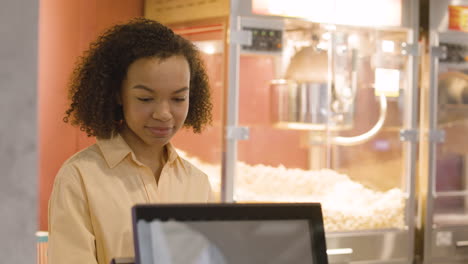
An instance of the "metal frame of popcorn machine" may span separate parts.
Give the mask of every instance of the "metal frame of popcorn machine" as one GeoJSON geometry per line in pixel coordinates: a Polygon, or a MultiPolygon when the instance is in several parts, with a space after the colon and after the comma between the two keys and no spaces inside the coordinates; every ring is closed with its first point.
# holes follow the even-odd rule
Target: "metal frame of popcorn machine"
{"type": "Polygon", "coordinates": [[[195,148],[193,140],[174,145],[197,157],[189,160],[208,174],[220,175],[210,179],[223,202],[321,202],[324,210],[329,263],[412,263],[414,258],[415,204],[415,175],[417,132],[419,0],[335,0],[331,1],[307,0],[146,0],[145,15],[168,25],[176,31],[194,41],[202,49],[206,46],[208,54],[218,49],[223,59],[223,64],[210,59],[217,67],[207,66],[219,75],[214,83],[216,117],[214,123],[217,136],[221,135],[221,143],[205,144],[203,148],[195,148]],[[206,150],[211,148],[208,152],[218,154],[217,164],[206,164],[206,150]],[[207,37],[217,33],[216,45],[205,46],[207,37]]]}
{"type": "Polygon", "coordinates": [[[423,257],[425,263],[468,263],[468,141],[466,137],[468,129],[468,0],[429,0],[428,35],[427,33],[429,54],[425,56],[422,65],[425,79],[421,95],[421,133],[420,156],[421,186],[420,201],[424,203],[421,222],[424,240],[419,252],[423,257]]]}

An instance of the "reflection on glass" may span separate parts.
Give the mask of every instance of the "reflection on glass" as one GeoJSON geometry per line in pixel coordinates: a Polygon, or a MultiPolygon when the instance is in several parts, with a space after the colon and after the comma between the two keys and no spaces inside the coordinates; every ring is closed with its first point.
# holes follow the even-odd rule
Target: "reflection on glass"
{"type": "Polygon", "coordinates": [[[453,196],[451,197],[440,197],[435,199],[434,204],[434,221],[437,225],[441,226],[452,225],[466,225],[468,222],[468,209],[466,205],[467,201],[466,197],[460,196],[453,196]]]}
{"type": "Polygon", "coordinates": [[[465,136],[468,131],[468,45],[457,43],[442,42],[439,44],[447,50],[447,57],[440,59],[438,81],[437,85],[438,89],[438,109],[437,113],[438,121],[438,129],[445,132],[445,136],[444,141],[437,145],[437,161],[435,185],[434,216],[434,221],[438,226],[455,225],[465,225],[468,221],[468,143],[465,136]]]}
{"type": "MultiPolygon", "coordinates": [[[[282,49],[256,54],[254,50],[241,51],[239,66],[239,126],[249,127],[250,139],[238,142],[234,197],[236,202],[320,202],[323,206],[325,227],[327,231],[339,231],[390,228],[405,228],[406,185],[404,160],[405,154],[399,131],[403,128],[405,112],[410,111],[404,103],[408,86],[408,57],[403,53],[408,31],[390,31],[335,25],[322,25],[308,22],[304,24],[287,20],[282,35],[282,49]],[[341,146],[330,144],[332,138],[359,136],[370,130],[379,120],[381,108],[379,96],[382,92],[387,98],[386,116],[382,126],[370,140],[354,146],[341,146]],[[287,85],[276,101],[272,82],[279,79],[294,81],[295,85],[287,85]],[[276,110],[281,110],[282,115],[275,119],[276,110]],[[296,57],[296,67],[291,67],[291,61],[296,57]]],[[[216,197],[220,200],[222,164],[223,110],[227,103],[223,98],[227,90],[223,73],[225,68],[222,27],[218,30],[202,32],[197,26],[195,33],[186,34],[203,52],[214,96],[214,126],[199,136],[182,134],[173,141],[182,156],[208,175],[216,197]]]]}
{"type": "MultiPolygon", "coordinates": [[[[222,142],[223,138],[224,110],[223,96],[224,82],[224,58],[223,41],[224,27],[219,24],[209,25],[204,26],[187,28],[174,28],[174,31],[193,42],[201,52],[200,55],[205,65],[205,69],[209,78],[209,83],[211,90],[212,102],[213,106],[212,113],[212,124],[204,129],[201,134],[195,134],[190,130],[184,129],[180,131],[171,142],[174,146],[178,148],[178,152],[181,156],[185,156],[189,155],[197,158],[196,167],[199,162],[210,164],[213,171],[203,171],[209,175],[212,175],[211,179],[215,182],[220,182],[221,178],[222,142]]],[[[220,184],[213,185],[213,190],[216,194],[220,192],[220,184]]]]}
{"type": "Polygon", "coordinates": [[[138,233],[147,235],[139,241],[142,264],[235,264],[239,263],[248,264],[256,264],[261,263],[278,264],[313,263],[312,237],[307,220],[290,220],[278,221],[274,220],[258,221],[249,221],[190,221],[182,222],[169,221],[165,222],[155,221],[148,223],[144,221],[138,221],[138,233]]]}

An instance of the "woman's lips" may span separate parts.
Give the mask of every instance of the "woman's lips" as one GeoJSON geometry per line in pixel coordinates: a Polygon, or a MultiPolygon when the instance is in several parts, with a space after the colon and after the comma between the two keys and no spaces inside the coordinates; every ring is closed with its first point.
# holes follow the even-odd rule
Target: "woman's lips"
{"type": "Polygon", "coordinates": [[[150,132],[154,135],[158,137],[163,137],[167,136],[171,133],[172,129],[172,127],[147,127],[150,132]]]}

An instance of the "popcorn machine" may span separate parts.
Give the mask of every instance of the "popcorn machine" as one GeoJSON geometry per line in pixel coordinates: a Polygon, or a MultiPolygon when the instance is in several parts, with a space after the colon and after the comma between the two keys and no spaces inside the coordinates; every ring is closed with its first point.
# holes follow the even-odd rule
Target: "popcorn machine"
{"type": "Polygon", "coordinates": [[[320,202],[323,208],[329,261],[333,263],[412,263],[414,255],[415,168],[417,135],[418,1],[388,0],[339,0],[329,1],[307,0],[145,0],[145,16],[166,24],[176,32],[193,41],[203,53],[213,92],[214,111],[213,126],[201,135],[182,133],[175,137],[174,144],[186,158],[208,174],[213,188],[222,202],[320,202]]]}
{"type": "Polygon", "coordinates": [[[424,263],[468,263],[468,141],[466,137],[468,129],[468,1],[438,0],[430,0],[429,5],[429,18],[428,43],[429,53],[422,65],[427,77],[423,82],[421,102],[421,124],[420,165],[422,177],[421,190],[421,201],[424,205],[422,228],[424,237],[424,244],[421,252],[424,257],[424,263]]]}

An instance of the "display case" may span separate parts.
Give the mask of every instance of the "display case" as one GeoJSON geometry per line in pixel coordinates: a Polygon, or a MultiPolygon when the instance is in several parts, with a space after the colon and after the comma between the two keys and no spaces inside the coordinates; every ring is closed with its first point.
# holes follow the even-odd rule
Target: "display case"
{"type": "Polygon", "coordinates": [[[203,53],[214,96],[214,125],[201,135],[195,136],[188,133],[178,135],[173,143],[188,160],[207,173],[218,199],[223,202],[320,202],[323,208],[329,261],[335,263],[412,263],[414,258],[415,170],[417,145],[418,55],[418,1],[386,0],[283,1],[273,0],[204,0],[146,0],[144,15],[168,25],[176,32],[193,41],[203,53]]]}
{"type": "Polygon", "coordinates": [[[429,51],[428,63],[423,63],[423,66],[428,65],[428,85],[423,87],[422,94],[421,129],[422,133],[421,148],[421,174],[423,178],[421,201],[425,203],[425,211],[423,224],[424,230],[424,263],[468,263],[468,141],[466,136],[468,131],[468,1],[431,0],[429,4],[429,51]]]}

